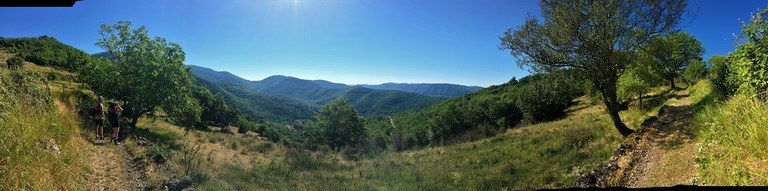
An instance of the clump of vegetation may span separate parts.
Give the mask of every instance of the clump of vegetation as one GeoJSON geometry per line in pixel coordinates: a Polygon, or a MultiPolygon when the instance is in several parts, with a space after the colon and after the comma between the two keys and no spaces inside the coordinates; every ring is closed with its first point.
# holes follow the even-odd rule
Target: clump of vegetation
{"type": "Polygon", "coordinates": [[[74,113],[72,103],[64,102],[58,108],[54,103],[52,96],[46,87],[45,76],[39,74],[1,71],[0,77],[0,100],[0,190],[21,190],[30,189],[53,190],[82,190],[85,183],[82,175],[86,173],[85,158],[85,152],[81,146],[86,143],[80,138],[80,126],[74,113]]]}
{"type": "Polygon", "coordinates": [[[18,70],[22,69],[24,60],[19,56],[15,56],[7,60],[6,61],[6,62],[8,69],[13,70],[18,70]]]}
{"type": "Polygon", "coordinates": [[[735,94],[738,87],[738,80],[735,75],[731,65],[730,66],[729,57],[716,55],[711,57],[707,60],[708,65],[711,67],[709,71],[708,77],[721,93],[725,96],[730,96],[735,94]]]}

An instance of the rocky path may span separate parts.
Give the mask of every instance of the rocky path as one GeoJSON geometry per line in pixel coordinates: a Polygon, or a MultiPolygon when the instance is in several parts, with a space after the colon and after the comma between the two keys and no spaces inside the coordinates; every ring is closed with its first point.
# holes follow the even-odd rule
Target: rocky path
{"type": "Polygon", "coordinates": [[[577,179],[575,186],[584,187],[590,187],[594,186],[603,187],[619,186],[628,187],[655,187],[693,184],[692,180],[697,176],[695,166],[694,157],[696,152],[693,137],[693,130],[691,129],[692,117],[691,101],[688,97],[688,91],[678,91],[670,103],[662,107],[658,115],[647,120],[643,123],[636,133],[626,138],[620,148],[616,150],[610,160],[597,165],[588,173],[583,175],[577,179]]]}

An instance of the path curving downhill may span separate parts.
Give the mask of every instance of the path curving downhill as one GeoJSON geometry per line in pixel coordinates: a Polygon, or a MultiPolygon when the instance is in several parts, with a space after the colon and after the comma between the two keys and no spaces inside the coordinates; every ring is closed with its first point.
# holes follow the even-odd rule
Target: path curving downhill
{"type": "Polygon", "coordinates": [[[696,153],[696,146],[693,140],[692,120],[693,116],[692,103],[687,90],[675,92],[675,98],[669,103],[661,108],[657,117],[652,117],[642,123],[637,132],[627,137],[621,147],[614,152],[610,160],[599,164],[593,168],[591,172],[581,175],[574,184],[578,187],[611,187],[615,186],[630,187],[656,187],[694,184],[697,176],[694,157],[696,153]]]}

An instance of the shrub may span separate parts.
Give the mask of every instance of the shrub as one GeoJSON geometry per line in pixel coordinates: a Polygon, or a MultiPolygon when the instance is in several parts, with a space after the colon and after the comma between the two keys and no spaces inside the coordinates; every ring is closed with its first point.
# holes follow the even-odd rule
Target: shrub
{"type": "Polygon", "coordinates": [[[572,71],[559,71],[548,74],[537,74],[520,79],[522,85],[516,89],[516,105],[523,114],[525,120],[529,122],[533,122],[552,119],[556,118],[564,114],[564,110],[569,106],[575,97],[582,95],[577,85],[577,81],[573,78],[574,74],[572,71]]]}
{"type": "Polygon", "coordinates": [[[15,56],[7,60],[6,61],[8,69],[15,70],[19,70],[22,68],[24,60],[19,56],[15,56]]]}
{"type": "Polygon", "coordinates": [[[742,23],[742,44],[732,53],[728,56],[733,65],[733,70],[740,81],[740,85],[739,89],[753,95],[756,95],[765,100],[768,96],[768,58],[765,53],[768,52],[768,38],[765,37],[768,35],[768,19],[768,10],[763,10],[752,16],[752,18],[749,23],[742,23]]]}
{"type": "Polygon", "coordinates": [[[730,96],[736,93],[738,86],[738,81],[737,77],[734,72],[727,56],[712,56],[707,60],[708,64],[711,68],[709,71],[709,77],[720,92],[726,96],[730,96]]]}
{"type": "Polygon", "coordinates": [[[698,60],[692,60],[691,62],[686,68],[683,75],[686,81],[690,85],[695,82],[706,76],[707,72],[707,69],[704,63],[698,60]]]}

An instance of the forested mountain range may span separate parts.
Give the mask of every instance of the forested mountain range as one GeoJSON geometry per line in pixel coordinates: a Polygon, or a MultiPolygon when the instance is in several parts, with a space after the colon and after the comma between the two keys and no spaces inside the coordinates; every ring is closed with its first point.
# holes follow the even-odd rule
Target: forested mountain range
{"type": "Polygon", "coordinates": [[[226,81],[232,83],[251,87],[257,90],[277,94],[284,94],[290,96],[294,96],[305,97],[313,99],[319,99],[316,94],[331,94],[332,91],[322,92],[325,89],[338,90],[351,88],[355,86],[360,86],[372,89],[383,90],[394,90],[438,97],[456,97],[482,89],[482,87],[442,83],[387,83],[374,85],[370,84],[352,85],[331,82],[324,80],[306,80],[288,76],[277,75],[271,76],[260,81],[252,81],[246,80],[224,71],[216,71],[208,68],[191,65],[194,74],[215,83],[226,81]],[[304,95],[298,95],[291,89],[296,89],[295,85],[310,93],[301,93],[304,95]],[[286,87],[277,87],[279,86],[288,86],[286,87]]]}
{"type": "MultiPolygon", "coordinates": [[[[260,81],[249,81],[227,72],[222,72],[202,67],[190,65],[191,69],[201,83],[215,93],[222,93],[227,102],[234,103],[242,109],[244,113],[254,118],[280,122],[288,122],[309,119],[315,109],[338,98],[345,98],[364,116],[379,114],[390,114],[402,111],[422,108],[443,100],[445,96],[437,97],[402,91],[375,89],[362,86],[353,86],[321,80],[306,80],[293,77],[277,75],[266,78],[260,81]]],[[[462,87],[468,91],[471,87],[450,84],[451,86],[462,87]]],[[[416,88],[409,89],[429,93],[429,89],[420,90],[416,88]]],[[[448,84],[438,84],[443,87],[448,84]]],[[[420,87],[427,87],[424,83],[420,87]]],[[[455,94],[460,91],[451,91],[455,94]]]]}

